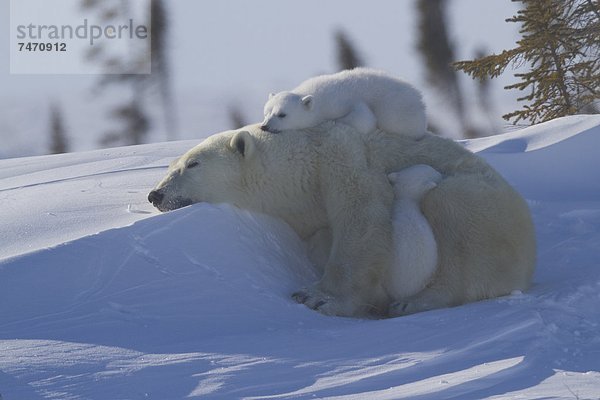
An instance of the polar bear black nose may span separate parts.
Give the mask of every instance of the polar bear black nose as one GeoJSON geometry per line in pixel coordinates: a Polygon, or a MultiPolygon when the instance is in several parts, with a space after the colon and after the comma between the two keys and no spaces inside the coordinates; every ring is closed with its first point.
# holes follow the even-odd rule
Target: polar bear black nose
{"type": "Polygon", "coordinates": [[[160,204],[162,201],[165,195],[157,190],[153,190],[149,193],[148,197],[148,201],[153,204],[156,205],[160,204]]]}
{"type": "Polygon", "coordinates": [[[268,131],[269,129],[268,125],[266,124],[264,124],[260,126],[260,129],[264,131],[268,131]]]}

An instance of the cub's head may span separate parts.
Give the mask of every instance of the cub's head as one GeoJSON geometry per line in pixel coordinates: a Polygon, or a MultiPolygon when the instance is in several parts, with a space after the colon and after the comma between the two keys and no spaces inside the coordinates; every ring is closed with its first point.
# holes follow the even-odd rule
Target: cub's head
{"type": "Polygon", "coordinates": [[[282,92],[277,94],[269,93],[269,98],[264,107],[264,119],[260,129],[274,133],[278,133],[283,130],[308,128],[314,125],[312,114],[313,104],[313,95],[301,96],[291,92],[282,92]]]}
{"type": "Polygon", "coordinates": [[[398,197],[410,199],[419,200],[429,191],[437,186],[442,179],[442,175],[429,165],[417,164],[399,171],[388,174],[388,178],[394,188],[394,192],[398,197]]]}
{"type": "Polygon", "coordinates": [[[168,211],[199,202],[222,203],[234,204],[241,197],[242,183],[242,171],[246,162],[254,156],[255,148],[254,138],[246,131],[233,132],[229,131],[212,136],[171,163],[166,175],[148,195],[148,200],[161,211],[168,211]]]}

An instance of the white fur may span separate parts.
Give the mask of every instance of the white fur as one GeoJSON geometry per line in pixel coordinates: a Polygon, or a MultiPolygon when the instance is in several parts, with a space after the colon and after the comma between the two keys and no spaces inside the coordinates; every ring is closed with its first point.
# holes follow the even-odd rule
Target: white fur
{"type": "Polygon", "coordinates": [[[535,237],[529,210],[523,199],[486,162],[452,141],[429,134],[418,140],[379,130],[365,135],[344,124],[329,122],[308,131],[289,131],[276,135],[263,131],[257,125],[212,136],[176,160],[150,196],[157,207],[164,211],[197,202],[229,203],[242,208],[275,216],[287,222],[317,252],[312,259],[322,268],[323,275],[317,283],[294,294],[296,300],[325,314],[346,316],[387,315],[395,316],[449,306],[507,294],[528,288],[535,264],[535,237]],[[421,209],[434,234],[438,250],[438,264],[426,288],[413,296],[406,297],[393,295],[386,288],[386,280],[394,266],[392,215],[394,193],[386,175],[416,164],[427,164],[444,175],[444,179],[421,199],[421,209]]]}
{"type": "Polygon", "coordinates": [[[276,133],[285,130],[310,128],[328,120],[336,120],[349,125],[365,135],[377,127],[386,131],[419,138],[425,134],[426,128],[425,108],[419,92],[410,85],[381,71],[365,68],[357,68],[329,75],[322,75],[307,80],[292,90],[270,95],[264,107],[264,119],[262,129],[276,133]]]}
{"type": "Polygon", "coordinates": [[[442,180],[442,175],[430,166],[419,164],[388,175],[389,180],[393,185],[395,196],[392,215],[393,237],[395,252],[394,268],[390,268],[386,282],[386,287],[392,296],[398,299],[414,295],[421,291],[429,281],[433,274],[437,265],[437,247],[434,235],[428,222],[420,210],[420,201],[426,193],[435,187],[442,180]]]}

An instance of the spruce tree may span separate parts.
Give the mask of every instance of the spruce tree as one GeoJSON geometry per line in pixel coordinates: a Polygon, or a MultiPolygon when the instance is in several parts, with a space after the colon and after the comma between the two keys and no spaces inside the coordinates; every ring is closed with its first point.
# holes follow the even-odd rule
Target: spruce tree
{"type": "Polygon", "coordinates": [[[50,107],[50,137],[51,141],[50,146],[50,153],[53,154],[65,153],[68,152],[68,141],[63,120],[61,109],[58,103],[52,103],[50,107]]]}
{"type": "Polygon", "coordinates": [[[418,16],[418,24],[417,49],[421,55],[424,62],[427,81],[442,92],[447,94],[451,100],[457,104],[461,109],[462,114],[462,99],[460,95],[460,90],[458,86],[457,75],[451,65],[454,60],[454,47],[449,37],[446,9],[448,3],[444,0],[418,0],[416,4],[418,16]]]}
{"type": "MultiPolygon", "coordinates": [[[[158,92],[164,115],[164,124],[168,140],[176,139],[178,135],[178,126],[169,65],[168,38],[169,20],[164,0],[149,0],[150,12],[147,18],[151,40],[145,42],[148,46],[132,46],[126,54],[113,55],[99,44],[88,55],[88,59],[104,66],[107,72],[119,71],[121,73],[102,75],[97,84],[97,91],[106,90],[110,85],[120,89],[119,98],[126,92],[126,100],[113,106],[109,113],[112,119],[121,123],[121,129],[114,129],[104,134],[100,141],[103,146],[122,144],[139,144],[144,142],[154,120],[150,115],[148,104],[153,101],[154,93],[158,92]],[[136,73],[150,66],[151,74],[142,74],[136,73]]],[[[97,12],[104,22],[115,25],[132,15],[132,0],[82,0],[84,9],[97,12]]]]}
{"type": "Polygon", "coordinates": [[[338,67],[340,71],[353,69],[364,65],[363,62],[351,40],[343,30],[339,29],[334,34],[334,38],[336,45],[336,59],[338,67]]]}
{"type": "Polygon", "coordinates": [[[474,137],[481,136],[481,132],[471,124],[467,116],[464,99],[456,71],[452,68],[452,64],[455,60],[454,55],[454,46],[450,38],[448,21],[446,10],[449,3],[445,0],[419,0],[415,3],[418,18],[417,35],[417,48],[423,60],[427,82],[442,95],[450,109],[452,109],[463,130],[463,137],[474,137]]]}
{"type": "Polygon", "coordinates": [[[158,84],[164,116],[165,126],[168,140],[173,140],[177,139],[179,130],[178,121],[176,117],[177,111],[173,94],[170,69],[168,34],[169,34],[169,21],[167,11],[163,0],[151,0],[150,7],[151,63],[151,77],[158,84]]]}
{"type": "Polygon", "coordinates": [[[600,98],[600,17],[600,2],[596,0],[511,0],[523,4],[517,14],[505,21],[521,24],[520,32],[522,36],[515,48],[471,61],[462,61],[454,64],[456,68],[465,72],[474,78],[481,79],[488,77],[494,78],[502,74],[508,65],[528,66],[528,71],[513,74],[521,81],[504,87],[527,92],[517,100],[527,103],[521,109],[502,116],[507,120],[512,120],[515,124],[523,119],[534,123],[541,122],[563,116],[575,114],[587,108],[600,98]]]}
{"type": "Polygon", "coordinates": [[[231,129],[238,129],[248,124],[246,119],[239,105],[235,104],[229,106],[228,111],[228,115],[231,125],[231,129]]]}

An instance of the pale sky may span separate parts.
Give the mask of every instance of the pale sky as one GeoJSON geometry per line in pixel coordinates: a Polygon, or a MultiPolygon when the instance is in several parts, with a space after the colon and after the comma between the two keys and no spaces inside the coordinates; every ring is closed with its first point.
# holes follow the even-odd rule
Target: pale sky
{"type": "MultiPolygon", "coordinates": [[[[415,52],[415,13],[413,0],[293,0],[179,0],[167,2],[171,25],[170,48],[174,81],[183,133],[182,138],[202,136],[227,129],[226,105],[236,103],[251,121],[259,121],[267,93],[291,88],[312,75],[333,72],[335,67],[333,32],[337,27],[346,31],[369,66],[386,70],[409,81],[424,90],[429,112],[441,115],[436,99],[439,95],[428,90],[424,82],[419,59],[415,52]]],[[[105,117],[84,108],[97,100],[89,91],[95,80],[95,76],[59,75],[9,75],[8,56],[0,65],[0,135],[12,134],[7,143],[27,143],[29,135],[37,135],[46,125],[46,103],[57,98],[62,104],[71,131],[85,132],[89,137],[73,140],[78,150],[95,147],[92,130],[99,130],[105,117]],[[40,108],[37,119],[29,124],[17,119],[16,114],[6,110],[25,103],[28,109],[40,108]]],[[[449,9],[452,35],[455,41],[458,59],[472,57],[476,48],[482,46],[491,51],[499,51],[513,46],[518,36],[517,26],[503,21],[514,14],[516,6],[508,0],[451,0],[449,9]]],[[[493,86],[500,113],[513,106],[514,96],[502,91],[502,86],[515,80],[509,74],[493,86]]],[[[0,25],[7,28],[9,21],[9,0],[0,0],[0,25]]],[[[3,34],[0,38],[0,54],[8,55],[8,36],[3,34]]],[[[18,145],[19,152],[26,152],[29,145],[18,145]]],[[[151,140],[165,140],[158,134],[151,140]]],[[[110,99],[101,99],[105,103],[110,103],[110,99]]]]}

